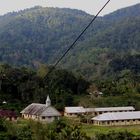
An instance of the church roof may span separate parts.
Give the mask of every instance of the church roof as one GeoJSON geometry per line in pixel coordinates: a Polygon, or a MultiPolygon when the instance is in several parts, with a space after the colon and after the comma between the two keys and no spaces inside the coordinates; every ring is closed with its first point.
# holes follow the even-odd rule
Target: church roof
{"type": "Polygon", "coordinates": [[[33,103],[29,105],[25,108],[25,109],[20,112],[20,113],[25,114],[33,115],[42,116],[61,116],[61,115],[54,107],[50,106],[46,106],[45,104],[33,103]]]}

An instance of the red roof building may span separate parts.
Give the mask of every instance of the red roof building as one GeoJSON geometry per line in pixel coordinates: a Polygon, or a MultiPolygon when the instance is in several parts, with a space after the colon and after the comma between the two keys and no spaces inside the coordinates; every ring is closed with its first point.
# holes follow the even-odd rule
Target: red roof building
{"type": "Polygon", "coordinates": [[[16,120],[17,119],[17,115],[16,112],[15,112],[11,110],[6,110],[0,109],[0,118],[4,118],[8,120],[16,120]]]}

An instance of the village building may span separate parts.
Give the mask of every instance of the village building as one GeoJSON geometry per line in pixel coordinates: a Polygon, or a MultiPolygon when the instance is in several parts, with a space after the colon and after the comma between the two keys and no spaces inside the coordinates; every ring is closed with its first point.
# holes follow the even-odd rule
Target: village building
{"type": "Polygon", "coordinates": [[[48,122],[53,122],[54,120],[58,120],[60,118],[61,114],[52,106],[51,105],[51,101],[49,97],[49,95],[48,97],[47,95],[46,104],[33,103],[28,106],[23,110],[21,112],[23,118],[26,119],[32,119],[34,120],[47,122],[50,123],[48,122]]]}
{"type": "Polygon", "coordinates": [[[4,119],[12,121],[17,120],[17,115],[15,111],[10,110],[6,110],[0,109],[0,118],[4,118],[4,119]]]}
{"type": "Polygon", "coordinates": [[[133,111],[136,109],[132,106],[122,107],[112,107],[96,108],[85,108],[81,106],[79,107],[65,107],[64,112],[64,116],[71,117],[77,117],[79,115],[89,115],[96,116],[104,113],[119,112],[128,112],[133,111]]]}
{"type": "Polygon", "coordinates": [[[105,126],[114,126],[129,125],[135,125],[140,124],[140,111],[134,111],[132,112],[122,112],[106,113],[102,114],[95,117],[91,119],[94,125],[105,126]]]}
{"type": "Polygon", "coordinates": [[[104,113],[119,112],[126,112],[130,111],[128,112],[133,111],[136,109],[132,106],[128,106],[126,107],[111,107],[97,108],[85,108],[86,115],[87,114],[91,114],[92,116],[96,116],[104,113]]]}
{"type": "Polygon", "coordinates": [[[69,117],[78,117],[76,116],[81,115],[85,114],[85,110],[84,107],[80,106],[81,107],[65,107],[64,114],[64,116],[69,117]]]}

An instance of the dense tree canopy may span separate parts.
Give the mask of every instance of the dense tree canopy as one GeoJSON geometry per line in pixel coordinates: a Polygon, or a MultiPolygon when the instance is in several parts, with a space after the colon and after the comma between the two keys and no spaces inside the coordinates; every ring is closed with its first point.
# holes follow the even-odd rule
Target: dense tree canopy
{"type": "MultiPolygon", "coordinates": [[[[74,39],[87,24],[90,20],[94,17],[82,11],[70,9],[49,8],[35,7],[34,8],[25,10],[16,13],[10,13],[6,15],[0,17],[0,61],[5,62],[16,65],[28,66],[37,67],[41,63],[54,64],[56,61],[66,49],[74,39]]],[[[140,21],[139,14],[140,5],[138,5],[122,9],[112,13],[103,17],[98,17],[96,21],[81,39],[79,45],[71,51],[61,64],[62,67],[81,73],[91,80],[99,77],[106,67],[108,67],[108,63],[115,58],[123,57],[128,55],[132,55],[139,54],[140,42],[139,36],[140,30],[139,25],[140,21]]]]}
{"type": "MultiPolygon", "coordinates": [[[[74,76],[74,74],[65,70],[54,70],[52,74],[47,75],[47,72],[45,76],[43,78],[41,72],[38,73],[38,72],[28,68],[23,67],[21,68],[15,68],[5,64],[2,65],[0,65],[0,102],[7,101],[7,103],[4,107],[8,106],[11,108],[20,109],[24,106],[30,103],[35,102],[45,103],[46,98],[48,94],[51,96],[52,102],[58,109],[62,109],[66,105],[73,105],[75,104],[74,100],[74,96],[79,95],[85,94],[89,83],[81,77],[77,76],[74,76]]],[[[42,68],[47,71],[48,71],[49,68],[46,69],[42,68]]]]}

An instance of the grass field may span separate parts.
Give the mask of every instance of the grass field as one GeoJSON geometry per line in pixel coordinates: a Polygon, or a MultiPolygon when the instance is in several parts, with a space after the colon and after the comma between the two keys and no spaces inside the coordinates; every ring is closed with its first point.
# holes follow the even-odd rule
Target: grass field
{"type": "Polygon", "coordinates": [[[110,127],[102,126],[95,126],[91,124],[83,124],[82,126],[82,130],[89,136],[91,137],[98,133],[108,133],[110,131],[117,131],[115,132],[127,131],[133,133],[135,135],[140,135],[140,125],[130,126],[108,126],[110,127]]]}
{"type": "MultiPolygon", "coordinates": [[[[110,132],[108,131],[112,131],[119,132],[126,131],[130,132],[135,135],[139,135],[140,137],[140,125],[126,126],[95,126],[92,124],[84,124],[77,121],[77,119],[69,119],[64,117],[64,119],[67,124],[71,124],[72,125],[76,124],[81,126],[83,131],[84,132],[88,135],[86,136],[90,136],[91,137],[96,135],[94,134],[101,133],[105,133],[103,134],[110,132]]],[[[31,122],[29,120],[25,120],[19,119],[21,120],[17,121],[18,126],[23,126],[28,124],[29,123],[31,122]]]]}

